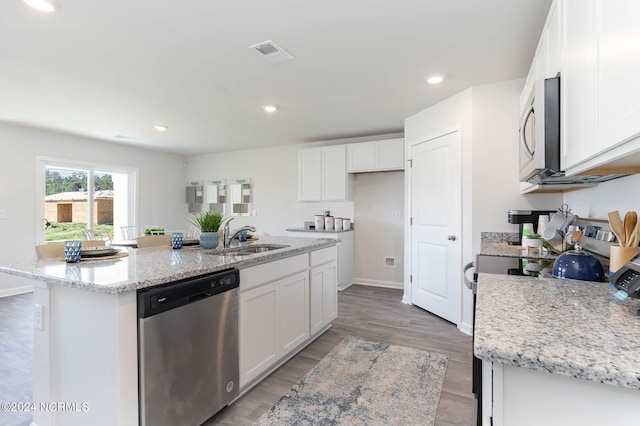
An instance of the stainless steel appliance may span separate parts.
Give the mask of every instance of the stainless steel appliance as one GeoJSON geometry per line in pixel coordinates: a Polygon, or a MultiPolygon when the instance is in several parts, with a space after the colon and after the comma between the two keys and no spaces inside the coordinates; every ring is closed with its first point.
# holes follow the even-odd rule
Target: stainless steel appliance
{"type": "MultiPolygon", "coordinates": [[[[463,275],[465,284],[473,293],[473,319],[474,323],[473,334],[475,339],[475,312],[478,283],[478,273],[485,273],[507,275],[528,275],[541,276],[547,278],[553,278],[552,274],[547,271],[553,266],[553,259],[548,258],[530,259],[519,257],[510,257],[478,254],[475,261],[465,265],[463,275]],[[529,262],[536,262],[541,268],[529,269],[529,262]],[[474,269],[473,280],[469,280],[467,273],[474,269]]],[[[594,255],[602,263],[606,273],[609,263],[610,246],[617,242],[611,231],[608,221],[595,219],[578,218],[574,223],[575,229],[580,230],[581,236],[579,241],[583,249],[594,255]]],[[[482,413],[482,361],[473,354],[472,359],[472,391],[474,395],[474,425],[483,426],[482,413]]]]}
{"type": "Polygon", "coordinates": [[[520,181],[547,186],[554,185],[588,186],[625,176],[627,174],[595,175],[565,176],[565,172],[561,170],[560,160],[561,140],[560,91],[560,77],[558,77],[535,81],[532,89],[527,98],[526,107],[521,118],[520,127],[520,152],[519,156],[520,176],[520,181]]]}
{"type": "Polygon", "coordinates": [[[238,296],[239,274],[237,269],[187,279],[161,286],[138,291],[139,408],[140,424],[157,426],[200,425],[238,396],[239,374],[238,341],[238,296]]]}
{"type": "Polygon", "coordinates": [[[520,126],[520,177],[521,181],[536,183],[545,178],[551,176],[560,171],[560,77],[539,80],[534,83],[534,87],[527,100],[527,107],[522,118],[520,126]]]}

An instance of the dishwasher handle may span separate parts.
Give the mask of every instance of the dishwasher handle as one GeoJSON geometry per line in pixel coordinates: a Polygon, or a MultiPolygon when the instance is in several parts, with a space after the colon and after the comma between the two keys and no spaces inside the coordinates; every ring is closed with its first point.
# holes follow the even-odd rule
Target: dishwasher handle
{"type": "Polygon", "coordinates": [[[207,298],[207,297],[211,297],[213,295],[211,292],[207,291],[194,295],[190,296],[187,299],[187,303],[195,302],[195,301],[207,298]]]}

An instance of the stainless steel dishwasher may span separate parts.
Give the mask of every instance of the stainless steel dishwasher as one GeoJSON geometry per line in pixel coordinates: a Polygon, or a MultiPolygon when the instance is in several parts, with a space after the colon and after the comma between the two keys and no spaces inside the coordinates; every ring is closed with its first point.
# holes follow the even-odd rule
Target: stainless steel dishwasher
{"type": "Polygon", "coordinates": [[[239,275],[238,270],[233,269],[192,278],[138,291],[139,412],[141,425],[160,425],[185,426],[200,425],[238,396],[239,370],[238,347],[238,297],[239,275]]]}

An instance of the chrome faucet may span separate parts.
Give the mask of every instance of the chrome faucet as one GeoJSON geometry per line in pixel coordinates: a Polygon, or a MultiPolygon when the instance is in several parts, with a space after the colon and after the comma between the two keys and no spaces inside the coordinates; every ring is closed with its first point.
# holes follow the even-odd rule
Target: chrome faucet
{"type": "Polygon", "coordinates": [[[231,218],[226,221],[223,230],[223,248],[229,248],[233,239],[241,232],[244,231],[256,232],[256,228],[252,226],[243,226],[232,231],[231,231],[229,226],[229,222],[235,218],[231,218]]]}

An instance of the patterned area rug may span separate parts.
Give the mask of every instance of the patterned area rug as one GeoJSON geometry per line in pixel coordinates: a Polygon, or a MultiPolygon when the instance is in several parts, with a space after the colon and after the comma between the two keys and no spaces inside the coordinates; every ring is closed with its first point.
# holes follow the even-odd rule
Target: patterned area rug
{"type": "Polygon", "coordinates": [[[433,425],[447,368],[448,356],[348,336],[300,380],[297,384],[257,421],[256,425],[433,425]]]}

